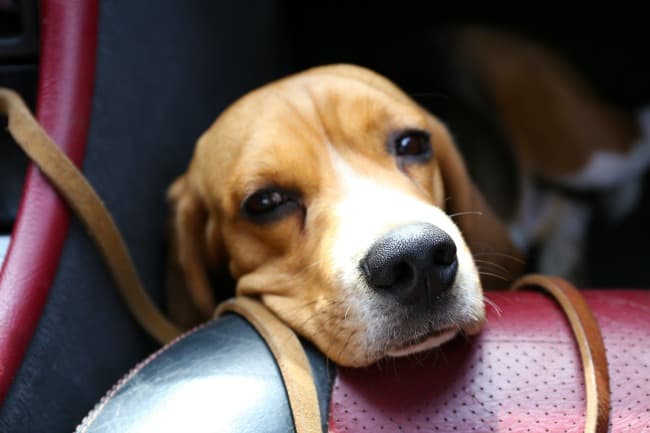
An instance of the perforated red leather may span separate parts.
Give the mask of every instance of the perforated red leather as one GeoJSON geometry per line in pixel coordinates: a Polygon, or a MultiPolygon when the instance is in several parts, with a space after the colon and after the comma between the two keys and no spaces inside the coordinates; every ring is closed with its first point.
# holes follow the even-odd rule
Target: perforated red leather
{"type": "MultiPolygon", "coordinates": [[[[487,325],[480,335],[468,340],[458,339],[431,353],[404,359],[392,359],[367,369],[340,369],[334,385],[330,407],[330,431],[335,433],[356,432],[582,432],[584,428],[584,386],[579,354],[567,321],[552,300],[540,293],[492,293],[488,295],[498,308],[489,307],[487,325]]],[[[611,432],[650,432],[650,293],[626,291],[585,291],[585,297],[598,318],[607,348],[612,392],[611,432]]]]}

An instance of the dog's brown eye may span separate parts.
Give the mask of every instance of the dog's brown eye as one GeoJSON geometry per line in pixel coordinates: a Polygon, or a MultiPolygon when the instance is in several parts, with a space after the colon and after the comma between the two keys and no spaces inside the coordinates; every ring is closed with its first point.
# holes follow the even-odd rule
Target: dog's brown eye
{"type": "Polygon", "coordinates": [[[287,197],[279,191],[267,190],[263,191],[260,191],[254,194],[246,202],[246,210],[252,214],[259,214],[267,212],[277,207],[286,201],[287,197]]]}
{"type": "Polygon", "coordinates": [[[299,203],[297,199],[297,194],[275,187],[271,187],[259,190],[248,197],[244,202],[242,207],[244,212],[247,217],[258,222],[264,222],[276,219],[295,209],[299,208],[299,203]]]}
{"type": "Polygon", "coordinates": [[[409,157],[426,158],[431,155],[431,146],[429,134],[425,131],[415,130],[408,130],[395,135],[393,143],[393,150],[395,155],[409,157]]]}

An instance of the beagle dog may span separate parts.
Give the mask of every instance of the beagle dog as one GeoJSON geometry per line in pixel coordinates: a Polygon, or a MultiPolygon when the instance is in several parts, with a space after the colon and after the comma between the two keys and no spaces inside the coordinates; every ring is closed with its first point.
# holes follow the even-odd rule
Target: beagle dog
{"type": "Polygon", "coordinates": [[[216,303],[209,273],[225,269],[236,282],[236,294],[257,297],[287,324],[341,366],[364,366],[386,357],[408,355],[440,345],[460,333],[475,334],[484,320],[483,288],[505,285],[495,275],[515,277],[523,271],[520,252],[510,241],[506,226],[495,216],[467,174],[466,168],[446,127],[387,79],[367,69],[350,65],[332,65],[310,69],[252,91],[231,105],[199,139],[189,168],[167,191],[171,209],[171,264],[177,271],[170,286],[170,312],[182,325],[211,317],[216,303]]]}

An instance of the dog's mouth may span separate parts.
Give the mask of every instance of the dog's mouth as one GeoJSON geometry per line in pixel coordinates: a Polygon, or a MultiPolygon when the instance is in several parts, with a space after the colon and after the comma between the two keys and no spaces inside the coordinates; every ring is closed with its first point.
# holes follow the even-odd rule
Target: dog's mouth
{"type": "Polygon", "coordinates": [[[393,357],[401,357],[420,352],[439,346],[455,337],[461,329],[457,326],[453,326],[433,331],[411,339],[407,341],[399,347],[392,349],[387,352],[387,355],[393,357]]]}

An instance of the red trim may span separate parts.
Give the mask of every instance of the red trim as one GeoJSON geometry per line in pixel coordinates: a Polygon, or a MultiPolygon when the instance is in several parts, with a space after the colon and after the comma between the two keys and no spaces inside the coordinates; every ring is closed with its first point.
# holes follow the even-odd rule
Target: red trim
{"type": "MultiPolygon", "coordinates": [[[[8,253],[0,274],[0,403],[2,402],[14,379],[42,312],[58,265],[69,222],[69,212],[62,201],[35,167],[29,166],[22,198],[8,253]]],[[[37,108],[37,118],[45,129],[79,167],[84,155],[91,110],[96,55],[98,0],[42,0],[40,4],[41,38],[37,108]]]]}

